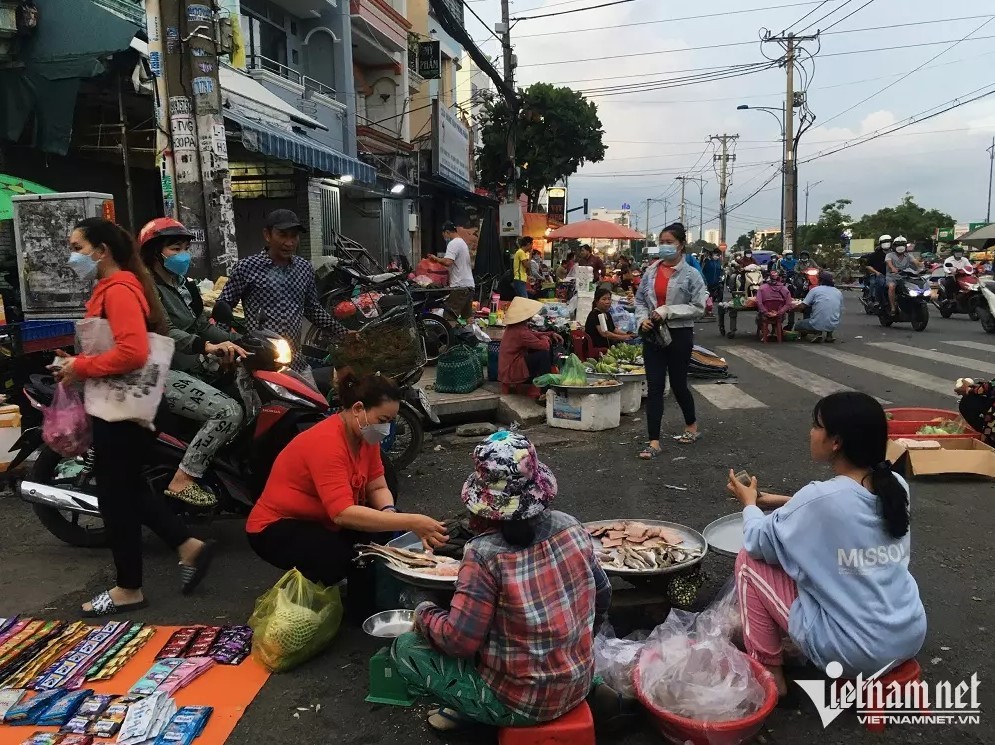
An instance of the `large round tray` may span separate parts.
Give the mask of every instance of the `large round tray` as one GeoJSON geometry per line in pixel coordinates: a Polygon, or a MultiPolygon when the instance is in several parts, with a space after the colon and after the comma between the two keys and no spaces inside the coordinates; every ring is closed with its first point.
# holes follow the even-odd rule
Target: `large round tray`
{"type": "Polygon", "coordinates": [[[616,392],[621,389],[622,383],[618,382],[616,385],[608,386],[592,386],[588,385],[582,386],[577,386],[554,384],[550,386],[552,389],[573,392],[581,392],[589,394],[608,394],[616,392]]]}
{"type": "Polygon", "coordinates": [[[703,532],[710,549],[718,554],[735,557],[743,547],[743,537],[744,527],[742,511],[718,519],[706,526],[703,532]]]}
{"type": "MultiPolygon", "coordinates": [[[[384,561],[386,568],[393,574],[404,582],[413,586],[436,590],[447,590],[452,591],[455,585],[456,577],[442,577],[422,573],[414,569],[403,568],[396,566],[390,562],[384,561]]],[[[415,551],[423,551],[422,542],[414,532],[408,532],[388,542],[387,546],[393,548],[400,548],[415,551]]]]}
{"type": "Polygon", "coordinates": [[[641,373],[634,373],[629,372],[616,374],[604,373],[587,373],[588,377],[599,379],[614,379],[624,383],[628,382],[630,383],[645,380],[646,376],[645,372],[641,373]]]}
{"type": "MultiPolygon", "coordinates": [[[[701,551],[701,556],[670,567],[647,570],[639,570],[624,568],[604,567],[606,573],[623,577],[645,577],[661,575],[685,571],[699,564],[708,550],[709,546],[704,536],[691,528],[680,524],[664,521],[634,518],[621,518],[609,520],[594,521],[582,523],[585,528],[595,528],[624,521],[636,522],[649,526],[664,527],[680,534],[685,539],[681,546],[701,551]]],[[[592,538],[596,546],[600,547],[601,543],[599,538],[592,538]]]]}

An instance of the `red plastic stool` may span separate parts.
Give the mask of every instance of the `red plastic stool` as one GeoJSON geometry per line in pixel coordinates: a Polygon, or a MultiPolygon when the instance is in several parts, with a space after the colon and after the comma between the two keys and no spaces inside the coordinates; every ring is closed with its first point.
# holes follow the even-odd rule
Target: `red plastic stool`
{"type": "MultiPolygon", "coordinates": [[[[871,686],[867,691],[867,714],[888,713],[884,706],[884,700],[877,700],[879,690],[885,698],[890,683],[897,683],[901,686],[921,680],[921,668],[915,659],[910,659],[899,665],[877,679],[881,684],[881,688],[871,686]]],[[[869,731],[878,733],[884,731],[885,725],[881,720],[874,721],[869,717],[865,722],[865,728],[869,731]]]]}
{"type": "Polygon", "coordinates": [[[594,724],[591,711],[586,700],[570,712],[553,721],[529,727],[508,727],[499,729],[498,745],[596,745],[594,724]]]}
{"type": "Polygon", "coordinates": [[[520,383],[502,383],[501,390],[503,394],[515,393],[533,398],[537,398],[541,395],[541,391],[535,386],[527,382],[520,383]]]}
{"type": "MultiPolygon", "coordinates": [[[[767,343],[770,333],[770,327],[772,319],[760,315],[759,320],[759,327],[760,339],[762,343],[767,343]]],[[[773,320],[774,328],[774,332],[779,343],[783,342],[783,316],[779,316],[773,320]]]]}

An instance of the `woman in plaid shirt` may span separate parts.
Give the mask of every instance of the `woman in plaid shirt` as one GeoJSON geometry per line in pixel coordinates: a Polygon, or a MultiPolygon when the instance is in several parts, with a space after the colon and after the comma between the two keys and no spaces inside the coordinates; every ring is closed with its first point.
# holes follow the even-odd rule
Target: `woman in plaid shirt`
{"type": "Polygon", "coordinates": [[[596,622],[610,608],[611,590],[608,578],[595,557],[592,541],[583,526],[572,516],[547,509],[558,488],[552,472],[540,462],[532,443],[522,433],[501,431],[485,440],[474,451],[475,469],[463,486],[462,499],[480,534],[467,544],[450,609],[446,610],[427,601],[416,608],[416,631],[397,638],[393,648],[394,661],[411,687],[438,700],[443,706],[430,713],[429,724],[437,729],[453,729],[466,722],[498,726],[521,726],[554,720],[578,706],[590,692],[594,676],[593,638],[596,622]]]}

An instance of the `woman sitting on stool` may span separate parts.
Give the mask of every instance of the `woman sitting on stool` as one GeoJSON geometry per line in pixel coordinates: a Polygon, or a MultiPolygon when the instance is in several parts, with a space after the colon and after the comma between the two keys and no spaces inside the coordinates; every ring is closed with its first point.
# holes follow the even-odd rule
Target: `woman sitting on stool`
{"type": "Polygon", "coordinates": [[[630,341],[635,338],[635,334],[616,331],[615,324],[610,312],[612,297],[611,289],[606,288],[599,288],[594,294],[594,304],[586,320],[585,327],[585,332],[591,337],[594,347],[604,350],[614,345],[630,341]],[[602,331],[601,316],[605,318],[605,329],[602,331]]]}
{"type": "Polygon", "coordinates": [[[554,332],[538,332],[528,328],[528,322],[541,311],[543,304],[538,301],[516,296],[505,311],[504,320],[506,327],[500,346],[498,366],[499,370],[498,379],[501,383],[511,385],[531,382],[534,378],[550,373],[553,362],[553,345],[563,345],[563,338],[554,332]]]}

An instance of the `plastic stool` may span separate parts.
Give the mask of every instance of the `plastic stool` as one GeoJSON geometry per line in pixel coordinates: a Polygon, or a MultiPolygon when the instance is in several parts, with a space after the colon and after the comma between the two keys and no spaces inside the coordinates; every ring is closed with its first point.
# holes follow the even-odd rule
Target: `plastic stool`
{"type": "MultiPolygon", "coordinates": [[[[760,315],[759,320],[759,324],[760,342],[767,343],[771,332],[770,328],[772,319],[760,315]]],[[[783,317],[779,316],[773,320],[774,327],[774,332],[779,343],[783,342],[783,317]]]]}
{"type": "Polygon", "coordinates": [[[547,723],[526,727],[508,727],[499,729],[498,740],[499,745],[596,745],[594,723],[591,711],[586,700],[571,711],[557,719],[547,723]]]}
{"type": "MultiPolygon", "coordinates": [[[[886,697],[888,686],[892,683],[898,683],[901,687],[912,682],[918,682],[921,678],[921,669],[915,658],[904,662],[876,680],[881,682],[881,689],[874,687],[868,688],[866,714],[887,713],[883,701],[878,700],[877,691],[881,690],[886,697]]],[[[881,721],[872,721],[869,717],[865,722],[866,731],[879,733],[885,730],[885,724],[881,721]]]]}
{"type": "Polygon", "coordinates": [[[502,383],[501,393],[504,394],[515,393],[533,398],[538,398],[541,392],[537,387],[528,382],[523,382],[519,383],[502,383]]]}
{"type": "Polygon", "coordinates": [[[399,674],[391,658],[389,647],[383,647],[370,659],[369,674],[369,694],[364,701],[372,703],[409,707],[414,704],[415,698],[409,691],[406,681],[399,674]]]}

